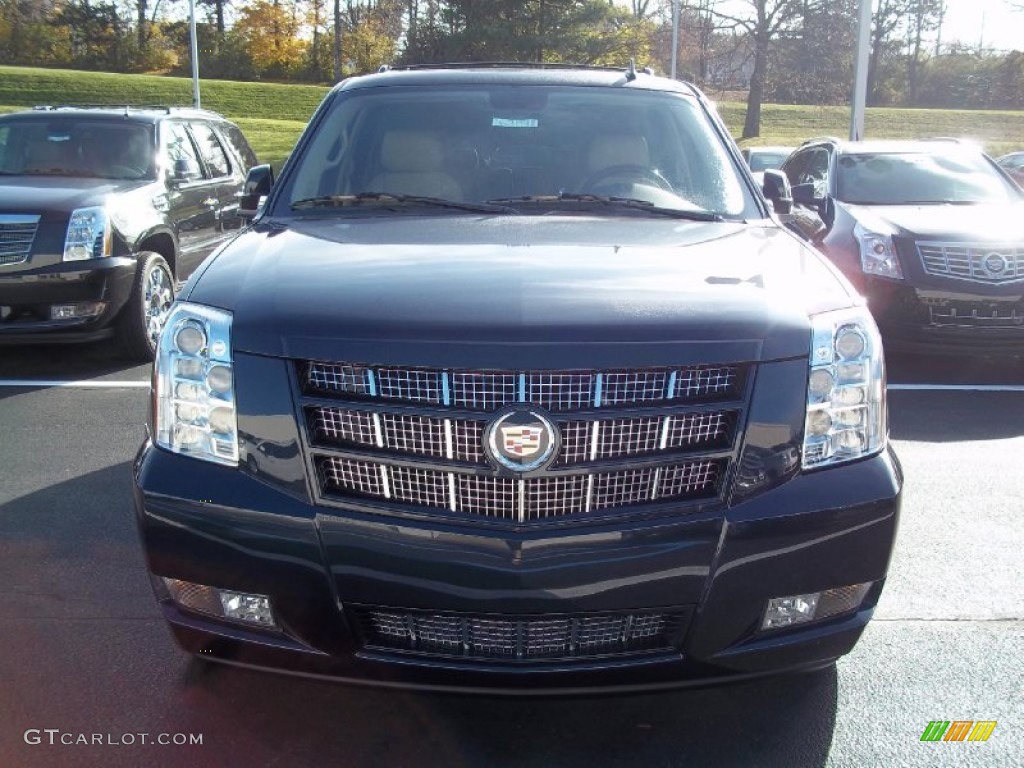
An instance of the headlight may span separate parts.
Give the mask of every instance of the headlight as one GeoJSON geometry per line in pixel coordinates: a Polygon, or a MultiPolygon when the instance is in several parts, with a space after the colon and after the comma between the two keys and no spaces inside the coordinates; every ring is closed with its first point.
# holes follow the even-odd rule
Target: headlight
{"type": "Polygon", "coordinates": [[[865,274],[870,274],[897,279],[903,279],[903,273],[895,251],[895,247],[891,235],[866,230],[861,224],[857,223],[854,228],[854,235],[859,245],[862,270],[865,274]]]}
{"type": "Polygon", "coordinates": [[[111,229],[108,215],[102,207],[79,208],[72,212],[69,222],[63,252],[63,261],[76,261],[111,255],[112,249],[111,229]]]}
{"type": "Polygon", "coordinates": [[[197,458],[233,466],[238,464],[237,422],[233,380],[231,337],[232,314],[189,302],[173,305],[159,340],[154,371],[154,438],[157,445],[172,451],[197,458]]]}
{"type": "Polygon", "coordinates": [[[823,313],[812,317],[812,334],[802,466],[806,469],[833,465],[875,454],[884,448],[887,436],[884,361],[880,335],[866,308],[859,308],[823,313]]]}

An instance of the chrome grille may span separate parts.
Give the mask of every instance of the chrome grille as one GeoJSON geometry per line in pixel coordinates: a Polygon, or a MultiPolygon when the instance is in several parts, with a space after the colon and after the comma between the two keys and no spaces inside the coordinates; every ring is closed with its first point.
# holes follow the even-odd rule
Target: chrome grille
{"type": "Polygon", "coordinates": [[[692,366],[675,369],[656,369],[629,371],[536,371],[530,372],[460,371],[420,368],[375,368],[359,364],[314,362],[300,363],[299,378],[305,394],[339,396],[358,395],[405,402],[438,404],[476,411],[492,411],[515,402],[529,402],[555,412],[596,408],[669,402],[673,400],[736,399],[743,393],[742,366],[692,366]]]}
{"type": "Polygon", "coordinates": [[[514,522],[527,522],[584,514],[595,511],[658,501],[674,501],[707,498],[717,495],[724,473],[725,459],[700,460],[675,464],[665,467],[634,469],[603,473],[543,476],[521,479],[406,467],[322,455],[316,459],[324,493],[377,498],[484,518],[491,518],[514,522]]]}
{"type": "Polygon", "coordinates": [[[932,275],[943,276],[991,284],[1000,284],[1024,281],[1024,247],[1006,244],[917,242],[917,248],[925,272],[932,275]]]}
{"type": "MultiPolygon", "coordinates": [[[[730,446],[738,416],[735,410],[717,410],[644,417],[556,422],[563,437],[556,466],[571,466],[595,460],[605,460],[663,452],[720,449],[730,446]]],[[[483,447],[485,421],[450,419],[384,412],[375,413],[325,406],[313,406],[306,410],[313,444],[346,445],[382,448],[392,452],[444,458],[449,457],[448,444],[451,440],[451,459],[488,466],[483,447]]]]}
{"type": "Polygon", "coordinates": [[[0,214],[0,266],[22,263],[28,259],[37,229],[40,216],[36,215],[0,214]]]}
{"type": "Polygon", "coordinates": [[[454,515],[465,520],[492,521],[516,525],[537,524],[653,505],[720,499],[738,437],[747,390],[748,368],[744,365],[705,365],[624,370],[505,371],[370,366],[362,364],[308,361],[297,364],[306,439],[318,483],[318,499],[334,505],[357,499],[374,499],[411,507],[406,511],[454,515]],[[489,459],[483,437],[497,410],[513,403],[532,403],[549,411],[561,437],[553,465],[528,477],[503,475],[489,459]]]}
{"type": "Polygon", "coordinates": [[[354,610],[366,646],[374,649],[403,651],[434,656],[456,656],[466,659],[513,662],[537,659],[574,659],[676,649],[685,620],[683,613],[651,611],[609,615],[555,615],[521,616],[465,614],[447,614],[360,607],[354,610]]]}

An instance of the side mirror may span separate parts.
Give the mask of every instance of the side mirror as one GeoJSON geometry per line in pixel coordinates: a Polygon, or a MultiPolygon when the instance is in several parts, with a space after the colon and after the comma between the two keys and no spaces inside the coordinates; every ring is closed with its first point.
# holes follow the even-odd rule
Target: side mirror
{"type": "Polygon", "coordinates": [[[252,167],[248,172],[239,199],[238,215],[243,219],[252,220],[258,212],[264,198],[269,194],[274,180],[272,166],[267,164],[252,167]]]}
{"type": "Polygon", "coordinates": [[[787,175],[777,169],[770,169],[763,172],[763,178],[762,191],[766,199],[772,202],[776,214],[788,214],[792,212],[793,197],[787,175]]]}

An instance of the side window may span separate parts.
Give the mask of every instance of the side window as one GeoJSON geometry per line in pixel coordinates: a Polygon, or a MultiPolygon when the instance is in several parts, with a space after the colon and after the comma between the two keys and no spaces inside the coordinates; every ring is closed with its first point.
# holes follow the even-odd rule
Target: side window
{"type": "Polygon", "coordinates": [[[176,122],[165,122],[163,126],[163,145],[171,178],[182,180],[194,180],[201,179],[203,175],[197,152],[189,135],[184,125],[176,122]]]}
{"type": "Polygon", "coordinates": [[[804,183],[811,182],[815,184],[815,195],[820,197],[827,194],[827,185],[829,161],[829,153],[824,149],[819,148],[814,150],[811,154],[807,167],[804,172],[802,180],[804,183]]]}
{"type": "Polygon", "coordinates": [[[783,169],[792,187],[801,183],[801,178],[807,165],[809,157],[809,152],[797,152],[784,163],[783,169]]]}
{"type": "Polygon", "coordinates": [[[191,123],[191,129],[199,148],[200,153],[210,171],[212,176],[216,178],[230,175],[231,167],[228,157],[218,138],[210,126],[203,123],[191,123]]]}

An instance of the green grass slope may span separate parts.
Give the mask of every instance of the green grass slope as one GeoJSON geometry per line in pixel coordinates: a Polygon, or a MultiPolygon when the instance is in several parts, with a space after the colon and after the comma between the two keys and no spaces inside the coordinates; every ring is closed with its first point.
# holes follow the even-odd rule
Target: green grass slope
{"type": "MultiPolygon", "coordinates": [[[[0,112],[43,104],[130,104],[191,105],[192,83],[188,78],[102,73],[0,66],[0,112]]],[[[317,86],[201,80],[201,104],[237,122],[247,134],[261,161],[281,165],[327,89],[317,86]]],[[[984,111],[871,108],[866,113],[866,137],[871,138],[917,138],[929,136],[955,136],[976,139],[994,156],[1024,147],[1024,111],[984,111]]],[[[741,143],[795,145],[816,135],[848,136],[850,115],[848,107],[763,105],[761,137],[741,143]]],[[[717,108],[734,136],[740,137],[746,104],[721,101],[717,108]]]]}

